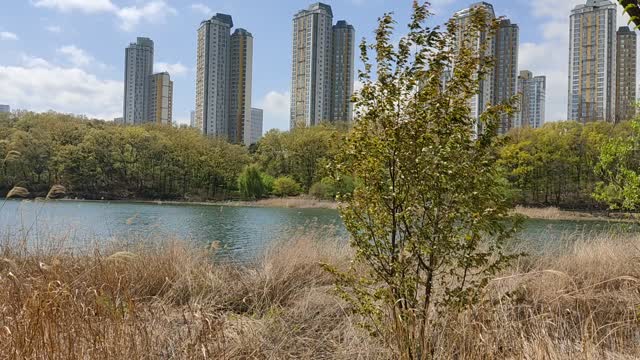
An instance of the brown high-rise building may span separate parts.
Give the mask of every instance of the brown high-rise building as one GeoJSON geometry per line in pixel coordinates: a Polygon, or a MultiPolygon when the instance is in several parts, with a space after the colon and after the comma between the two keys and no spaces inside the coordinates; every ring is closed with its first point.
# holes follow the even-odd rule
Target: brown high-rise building
{"type": "Polygon", "coordinates": [[[637,37],[635,32],[631,31],[629,27],[625,26],[619,28],[616,34],[616,114],[615,121],[619,122],[632,119],[636,113],[636,74],[637,52],[637,37]]]}
{"type": "Polygon", "coordinates": [[[617,5],[607,0],[587,0],[585,4],[577,5],[570,14],[568,108],[567,119],[584,123],[594,121],[608,121],[613,122],[615,118],[616,50],[616,19],[617,5]]]}
{"type": "Polygon", "coordinates": [[[173,91],[173,81],[171,81],[169,73],[164,72],[152,75],[150,79],[150,96],[148,113],[149,111],[149,122],[154,122],[158,124],[169,125],[172,123],[172,113],[173,91]]]}

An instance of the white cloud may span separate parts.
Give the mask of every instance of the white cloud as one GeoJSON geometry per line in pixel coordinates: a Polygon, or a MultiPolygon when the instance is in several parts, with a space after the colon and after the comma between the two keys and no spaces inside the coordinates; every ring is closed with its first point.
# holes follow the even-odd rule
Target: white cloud
{"type": "Polygon", "coordinates": [[[18,40],[18,36],[14,33],[6,31],[2,31],[1,33],[0,31],[0,40],[18,40]]]}
{"type": "Polygon", "coordinates": [[[21,55],[22,65],[28,67],[28,68],[43,67],[47,68],[52,66],[48,61],[41,58],[31,56],[29,55],[23,54],[21,55]]]}
{"type": "Polygon", "coordinates": [[[154,72],[168,72],[172,76],[180,76],[186,74],[189,70],[188,68],[179,62],[174,64],[163,62],[158,62],[154,64],[154,72]]]}
{"type": "Polygon", "coordinates": [[[36,0],[33,4],[37,7],[50,8],[65,12],[69,12],[77,10],[87,13],[108,12],[112,12],[117,10],[117,7],[113,4],[111,0],[36,0]]]}
{"type": "Polygon", "coordinates": [[[101,79],[79,68],[67,68],[51,64],[44,60],[24,55],[22,64],[18,66],[0,66],[0,81],[3,85],[0,89],[0,98],[9,103],[15,108],[22,108],[37,111],[44,111],[53,110],[68,113],[82,114],[92,117],[104,119],[112,119],[122,113],[123,82],[101,79]]]}
{"type": "Polygon", "coordinates": [[[177,14],[177,10],[171,7],[163,0],[155,0],[145,4],[145,5],[141,7],[133,6],[120,8],[116,13],[120,21],[120,28],[126,31],[132,31],[140,22],[145,21],[152,23],[161,23],[165,21],[168,16],[177,14]]]}
{"type": "Polygon", "coordinates": [[[125,7],[118,7],[110,0],[35,0],[34,5],[37,7],[49,8],[64,12],[80,11],[86,13],[113,13],[118,19],[120,28],[125,31],[131,31],[139,24],[143,22],[154,23],[161,23],[165,21],[168,16],[177,14],[177,10],[173,8],[164,0],[152,0],[143,4],[125,7]]]}
{"type": "Polygon", "coordinates": [[[265,132],[270,129],[275,128],[283,130],[288,130],[290,126],[290,92],[285,92],[269,91],[260,102],[258,107],[264,109],[264,128],[265,132]]]}
{"type": "Polygon", "coordinates": [[[194,3],[196,4],[193,4],[189,7],[194,11],[199,12],[206,16],[212,15],[213,12],[211,8],[206,5],[199,3],[194,3]]]}
{"type": "Polygon", "coordinates": [[[74,45],[68,45],[60,48],[57,51],[67,57],[70,63],[77,67],[84,67],[92,63],[95,59],[85,51],[79,48],[74,45]]]}
{"type": "Polygon", "coordinates": [[[55,33],[60,33],[62,32],[62,28],[59,26],[48,26],[45,28],[48,32],[55,33]]]}

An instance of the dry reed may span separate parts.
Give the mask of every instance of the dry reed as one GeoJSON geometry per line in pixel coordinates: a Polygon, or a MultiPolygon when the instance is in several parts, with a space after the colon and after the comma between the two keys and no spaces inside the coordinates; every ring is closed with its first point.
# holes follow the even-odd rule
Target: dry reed
{"type": "MultiPolygon", "coordinates": [[[[76,254],[63,251],[39,252],[3,245],[0,251],[0,359],[360,359],[393,359],[379,339],[372,339],[356,325],[359,321],[333,293],[332,278],[318,266],[324,261],[346,266],[353,252],[336,241],[328,241],[319,234],[311,234],[278,244],[252,263],[239,265],[217,263],[208,250],[195,249],[178,242],[160,245],[76,254]]],[[[435,359],[634,359],[640,352],[638,309],[640,302],[640,253],[637,238],[612,236],[577,244],[558,254],[523,258],[490,284],[485,301],[461,314],[444,315],[440,326],[430,334],[436,347],[435,359]]]]}

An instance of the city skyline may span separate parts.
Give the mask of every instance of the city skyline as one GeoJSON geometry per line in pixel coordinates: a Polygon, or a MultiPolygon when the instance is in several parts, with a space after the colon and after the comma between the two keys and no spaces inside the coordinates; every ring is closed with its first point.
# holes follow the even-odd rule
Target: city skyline
{"type": "MultiPolygon", "coordinates": [[[[122,108],[122,59],[115,60],[109,55],[138,35],[151,37],[156,43],[156,71],[168,70],[175,83],[174,119],[177,123],[188,124],[194,101],[195,49],[195,27],[207,17],[197,3],[182,3],[166,0],[155,17],[138,17],[132,22],[96,8],[92,10],[63,5],[64,1],[50,1],[60,6],[42,5],[43,1],[34,1],[28,4],[11,4],[0,18],[2,25],[0,31],[16,34],[16,39],[0,39],[0,67],[0,73],[15,90],[7,89],[0,91],[0,102],[10,104],[14,108],[29,108],[38,111],[54,110],[88,115],[110,120],[123,114],[113,109],[122,108]],[[30,30],[13,20],[21,14],[48,18],[38,34],[52,44],[36,49],[39,40],[30,34],[30,30]],[[83,23],[103,26],[109,30],[87,39],[80,36],[83,23]],[[84,82],[93,89],[87,91],[55,82],[54,74],[56,79],[84,82]],[[42,79],[43,86],[32,86],[34,82],[18,81],[31,76],[42,79]],[[38,95],[45,91],[51,94],[51,89],[60,95],[49,97],[38,95]]],[[[217,7],[210,6],[209,12],[225,11],[247,27],[259,41],[255,51],[253,106],[265,108],[265,131],[272,127],[287,129],[289,120],[290,57],[291,19],[295,12],[311,4],[284,0],[276,9],[258,2],[238,1],[231,4],[221,4],[217,7]],[[268,25],[258,19],[270,17],[276,20],[268,25]]],[[[516,3],[509,1],[491,1],[498,15],[505,15],[520,26],[520,47],[519,68],[547,76],[548,122],[566,118],[567,94],[568,25],[570,10],[582,1],[570,1],[550,7],[551,1],[543,0],[530,3],[516,3]]],[[[394,11],[399,22],[406,20],[411,3],[374,1],[363,6],[362,2],[326,2],[332,6],[337,19],[344,18],[358,30],[357,41],[363,36],[371,39],[377,17],[386,11],[394,11]]],[[[456,11],[469,5],[469,1],[435,1],[437,14],[432,23],[442,23],[456,11]]],[[[150,1],[115,0],[110,2],[121,8],[137,6],[140,11],[153,9],[142,7],[150,1]]],[[[618,25],[627,24],[621,20],[618,8],[618,25]]],[[[361,69],[361,62],[356,58],[356,69],[361,69]]],[[[396,36],[405,31],[400,27],[396,36]]]]}

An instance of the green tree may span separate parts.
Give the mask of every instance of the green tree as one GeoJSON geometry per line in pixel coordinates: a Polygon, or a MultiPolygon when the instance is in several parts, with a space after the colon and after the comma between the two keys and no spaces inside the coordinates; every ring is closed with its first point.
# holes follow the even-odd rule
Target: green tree
{"type": "Polygon", "coordinates": [[[291,177],[283,176],[285,177],[280,177],[275,180],[273,184],[273,191],[274,195],[282,197],[289,196],[294,196],[298,195],[301,191],[300,185],[291,177]]]}
{"type": "Polygon", "coordinates": [[[630,19],[630,23],[633,22],[636,26],[636,31],[640,26],[640,6],[638,0],[618,0],[619,4],[623,7],[625,13],[629,14],[630,19]]]}
{"type": "Polygon", "coordinates": [[[342,154],[337,157],[336,178],[346,175],[358,179],[353,194],[342,196],[341,214],[356,251],[353,269],[344,273],[330,268],[337,276],[339,291],[367,321],[368,327],[374,335],[381,335],[395,350],[397,359],[431,359],[439,344],[432,342],[439,325],[438,311],[446,309],[461,309],[478,301],[483,289],[493,275],[513,259],[502,251],[504,243],[513,234],[514,226],[496,163],[497,145],[496,133],[500,116],[512,111],[509,105],[490,106],[478,120],[470,115],[469,101],[478,92],[479,80],[491,71],[492,61],[485,56],[486,44],[477,49],[478,33],[495,29],[496,24],[480,10],[474,12],[463,36],[457,39],[455,26],[450,22],[444,32],[424,25],[430,16],[427,7],[416,2],[408,34],[401,39],[397,48],[391,43],[394,21],[388,14],[380,18],[374,45],[363,43],[360,47],[365,70],[359,74],[364,88],[355,96],[357,120],[342,154]],[[445,87],[442,80],[447,69],[453,70],[445,87]],[[474,131],[477,120],[485,131],[477,135],[474,131]],[[369,52],[375,50],[375,65],[370,62],[369,52]]]}
{"type": "Polygon", "coordinates": [[[260,140],[256,154],[257,161],[268,174],[276,177],[283,176],[289,176],[301,184],[304,189],[308,190],[314,182],[320,181],[326,174],[326,164],[332,161],[340,149],[346,129],[340,125],[324,123],[313,127],[297,127],[288,132],[283,132],[276,130],[271,130],[260,140]]]}
{"type": "Polygon", "coordinates": [[[600,160],[595,169],[603,181],[598,182],[594,195],[594,198],[607,204],[613,209],[617,209],[635,211],[640,208],[640,174],[638,170],[640,166],[640,116],[632,121],[631,127],[632,131],[630,136],[619,136],[611,138],[602,145],[600,156],[600,160]]]}
{"type": "Polygon", "coordinates": [[[252,165],[245,168],[245,169],[240,175],[238,179],[238,186],[242,197],[247,200],[256,200],[262,198],[266,193],[266,187],[263,181],[262,175],[259,169],[256,165],[252,165]]]}

